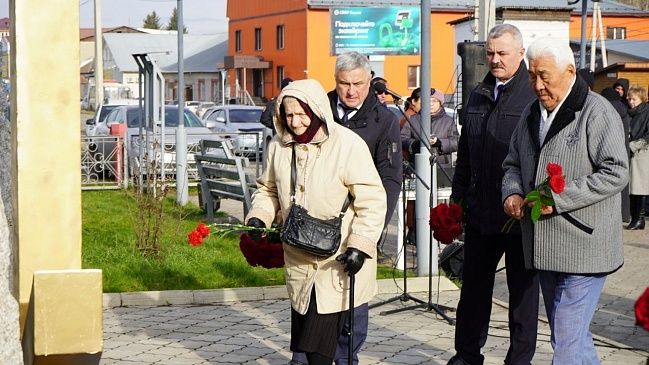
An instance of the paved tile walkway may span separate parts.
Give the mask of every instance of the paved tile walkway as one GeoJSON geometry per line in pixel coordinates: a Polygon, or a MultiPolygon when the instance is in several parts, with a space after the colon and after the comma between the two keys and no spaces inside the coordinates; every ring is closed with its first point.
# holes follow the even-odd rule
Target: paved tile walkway
{"type": "MultiPolygon", "coordinates": [[[[101,365],[167,364],[171,365],[200,364],[287,364],[290,358],[289,347],[289,302],[285,299],[242,301],[205,305],[191,305],[108,307],[104,309],[104,350],[101,365]]],[[[591,327],[595,337],[595,342],[603,365],[645,365],[649,356],[649,333],[634,325],[633,303],[649,282],[647,259],[649,255],[649,231],[625,232],[625,265],[608,279],[591,327]]],[[[420,308],[389,315],[380,315],[381,311],[400,308],[413,302],[402,303],[398,300],[371,310],[369,336],[361,354],[361,364],[444,364],[452,356],[454,328],[434,312],[420,308]]],[[[487,365],[502,365],[508,346],[505,274],[497,274],[489,337],[484,350],[487,365]]],[[[534,364],[550,364],[552,351],[549,341],[549,328],[543,316],[540,320],[539,333],[534,364]]],[[[458,290],[447,290],[433,296],[433,302],[452,307],[456,305],[459,295],[458,290]]],[[[396,294],[381,294],[375,302],[391,298],[396,294]]],[[[427,292],[419,292],[412,295],[427,301],[427,292]]],[[[454,312],[447,312],[453,318],[454,312]]]]}

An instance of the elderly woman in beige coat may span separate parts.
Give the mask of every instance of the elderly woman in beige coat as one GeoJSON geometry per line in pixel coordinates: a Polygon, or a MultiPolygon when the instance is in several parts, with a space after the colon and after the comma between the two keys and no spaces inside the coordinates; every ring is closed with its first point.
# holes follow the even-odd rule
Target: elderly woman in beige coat
{"type": "Polygon", "coordinates": [[[277,99],[274,121],[277,134],[268,146],[267,168],[258,180],[258,189],[253,196],[253,206],[245,220],[249,226],[269,227],[277,216],[285,220],[291,206],[291,158],[294,149],[297,168],[295,203],[305,207],[315,218],[328,219],[338,215],[348,194],[352,196],[352,202],[342,221],[342,243],[337,253],[327,258],[318,257],[292,246],[284,245],[286,284],[292,308],[291,351],[305,352],[310,364],[331,364],[335,355],[337,342],[349,309],[349,283],[348,272],[356,273],[355,306],[366,303],[376,294],[376,243],[381,233],[386,209],[386,195],[367,146],[360,137],[350,130],[335,123],[325,91],[316,80],[297,80],[285,87],[277,99]]]}

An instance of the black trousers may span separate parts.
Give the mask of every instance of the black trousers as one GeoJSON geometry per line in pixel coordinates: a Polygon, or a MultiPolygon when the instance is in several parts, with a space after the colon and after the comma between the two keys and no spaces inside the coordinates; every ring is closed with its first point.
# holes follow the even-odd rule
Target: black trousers
{"type": "Polygon", "coordinates": [[[467,226],[464,247],[464,261],[460,299],[458,305],[455,338],[455,347],[457,354],[472,365],[483,365],[484,359],[479,350],[486,344],[492,306],[493,290],[497,266],[503,254],[505,255],[507,282],[509,293],[509,317],[510,345],[504,364],[515,365],[530,364],[535,352],[537,331],[539,300],[539,283],[537,271],[525,269],[522,250],[521,236],[515,235],[498,234],[494,235],[483,235],[475,229],[467,226]]]}

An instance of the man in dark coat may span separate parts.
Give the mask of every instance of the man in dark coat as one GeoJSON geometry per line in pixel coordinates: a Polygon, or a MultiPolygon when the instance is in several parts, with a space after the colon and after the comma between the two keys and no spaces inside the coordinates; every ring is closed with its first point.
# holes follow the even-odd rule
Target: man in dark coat
{"type": "MultiPolygon", "coordinates": [[[[336,88],[328,93],[334,118],[339,123],[349,128],[358,134],[367,144],[387,195],[387,209],[384,228],[384,233],[379,243],[385,238],[385,228],[390,220],[396,205],[401,188],[402,178],[402,160],[399,123],[398,119],[385,107],[380,104],[370,87],[371,75],[371,69],[367,57],[357,52],[349,52],[338,56],[336,60],[334,77],[336,82],[336,88]]],[[[358,364],[358,353],[367,336],[368,322],[368,304],[366,303],[354,308],[354,345],[353,358],[354,364],[358,364]]],[[[347,351],[349,344],[349,338],[345,327],[340,337],[335,360],[337,364],[347,364],[347,351]]],[[[300,353],[294,353],[292,364],[307,364],[306,358],[300,353]]]]}
{"type": "MultiPolygon", "coordinates": [[[[625,144],[627,147],[627,155],[630,159],[631,152],[629,148],[628,149],[629,144],[630,122],[631,118],[628,113],[628,107],[627,103],[623,103],[618,92],[613,87],[608,87],[601,90],[601,95],[609,101],[620,116],[622,121],[625,133],[625,144]]],[[[631,221],[630,207],[629,190],[628,183],[627,185],[621,194],[622,220],[627,223],[631,221]]]]}
{"type": "Polygon", "coordinates": [[[529,365],[534,354],[536,342],[539,293],[538,275],[535,271],[525,269],[520,228],[518,223],[507,232],[501,232],[508,219],[503,210],[501,199],[502,163],[507,155],[511,136],[526,105],[534,100],[535,96],[528,83],[527,69],[523,60],[524,52],[522,36],[519,30],[512,25],[502,24],[491,29],[488,36],[486,48],[490,71],[483,80],[472,92],[463,112],[463,125],[460,138],[451,199],[466,206],[466,226],[464,250],[463,284],[457,310],[457,321],[455,333],[455,345],[456,355],[451,358],[447,365],[483,365],[484,357],[480,350],[486,343],[491,311],[493,288],[497,266],[504,253],[509,294],[509,316],[510,346],[504,362],[508,364],[529,365]]]}

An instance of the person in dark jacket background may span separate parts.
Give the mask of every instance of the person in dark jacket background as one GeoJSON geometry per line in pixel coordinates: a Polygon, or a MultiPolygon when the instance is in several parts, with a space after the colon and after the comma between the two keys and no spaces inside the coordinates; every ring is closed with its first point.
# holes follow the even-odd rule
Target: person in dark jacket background
{"type": "Polygon", "coordinates": [[[627,98],[627,94],[629,87],[630,83],[628,79],[624,78],[621,78],[616,80],[612,87],[620,96],[622,103],[628,107],[629,107],[627,98]]]}
{"type": "Polygon", "coordinates": [[[387,80],[381,77],[375,77],[370,81],[371,89],[374,93],[379,103],[384,106],[387,106],[387,97],[388,95],[386,91],[385,91],[388,86],[388,84],[387,80]],[[379,88],[374,87],[377,83],[381,83],[385,87],[379,88]]]}
{"type": "Polygon", "coordinates": [[[518,224],[507,233],[503,233],[502,229],[508,219],[503,210],[501,199],[501,185],[503,176],[502,163],[507,155],[511,137],[525,107],[535,99],[535,94],[529,85],[527,68],[523,60],[524,52],[522,35],[516,26],[501,24],[491,29],[488,35],[486,49],[490,71],[483,80],[472,92],[463,113],[463,121],[452,188],[451,200],[465,204],[466,220],[464,251],[463,282],[457,310],[457,320],[455,332],[455,345],[456,355],[449,360],[448,365],[481,365],[485,361],[480,349],[486,344],[491,312],[493,289],[497,265],[504,253],[509,294],[509,316],[510,346],[504,362],[508,364],[530,364],[535,352],[539,298],[539,284],[537,271],[525,269],[520,228],[518,224]]]}
{"type": "MultiPolygon", "coordinates": [[[[443,94],[438,90],[432,89],[430,96],[431,128],[430,129],[431,133],[429,141],[430,146],[434,148],[437,155],[437,177],[438,187],[450,187],[453,174],[452,167],[452,153],[457,151],[458,145],[459,134],[456,123],[452,117],[447,114],[443,106],[445,98],[443,94]]],[[[411,123],[405,123],[401,129],[401,134],[402,148],[408,150],[408,154],[412,157],[412,162],[414,162],[414,155],[420,151],[420,136],[422,129],[420,111],[410,117],[411,123]]]]}
{"type": "MultiPolygon", "coordinates": [[[[269,128],[273,129],[273,136],[275,133],[275,129],[273,121],[273,117],[274,107],[276,100],[277,99],[273,99],[266,104],[265,108],[260,117],[260,123],[269,128]]],[[[281,88],[280,90],[284,89],[287,85],[293,81],[291,78],[284,78],[281,82],[280,86],[281,88]]]]}
{"type": "MultiPolygon", "coordinates": [[[[610,86],[601,90],[601,95],[610,102],[619,115],[622,121],[625,134],[625,143],[627,147],[627,154],[630,159],[631,153],[629,146],[630,120],[631,120],[626,103],[623,103],[618,92],[610,86]]],[[[629,187],[628,184],[621,193],[621,198],[622,216],[623,222],[630,222],[631,218],[630,211],[630,206],[629,187]]]]}
{"type": "MultiPolygon", "coordinates": [[[[391,218],[401,189],[402,177],[402,158],[400,144],[400,135],[399,122],[396,116],[380,103],[370,86],[372,76],[370,64],[366,56],[356,52],[350,52],[339,55],[336,60],[334,76],[337,88],[327,93],[335,121],[340,124],[349,128],[356,133],[367,143],[374,163],[386,192],[387,202],[387,210],[384,223],[384,232],[377,245],[384,239],[387,225],[391,218]]],[[[354,308],[354,327],[353,360],[354,364],[358,364],[358,352],[364,343],[367,336],[369,309],[367,302],[354,308]]],[[[347,364],[349,338],[346,327],[340,337],[335,360],[336,364],[347,364]]],[[[293,353],[291,364],[307,364],[306,358],[303,353],[293,353]]]]}
{"type": "Polygon", "coordinates": [[[630,107],[629,112],[631,119],[630,123],[629,146],[631,153],[629,179],[631,222],[626,228],[632,230],[641,230],[645,228],[645,219],[642,213],[645,203],[646,198],[649,194],[649,104],[647,104],[647,90],[643,87],[639,85],[632,85],[627,92],[628,103],[630,107]]]}

